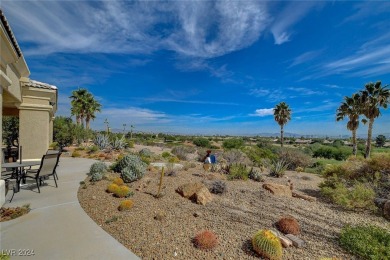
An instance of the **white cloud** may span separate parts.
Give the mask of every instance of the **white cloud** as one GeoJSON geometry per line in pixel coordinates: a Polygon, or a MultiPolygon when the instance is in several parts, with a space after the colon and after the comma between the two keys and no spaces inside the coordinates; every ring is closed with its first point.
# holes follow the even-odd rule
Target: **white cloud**
{"type": "Polygon", "coordinates": [[[272,89],[266,88],[268,89],[260,88],[254,88],[249,91],[249,95],[256,97],[263,97],[269,102],[274,102],[282,100],[287,98],[288,97],[292,98],[290,97],[292,96],[287,96],[286,91],[284,91],[280,89],[272,89]]]}
{"type": "Polygon", "coordinates": [[[327,94],[326,93],[326,92],[314,90],[308,88],[296,87],[290,87],[286,89],[299,93],[296,93],[302,96],[321,95],[327,94]]]}
{"type": "Polygon", "coordinates": [[[314,59],[320,55],[322,51],[322,50],[318,51],[309,51],[302,54],[294,58],[289,68],[299,65],[303,63],[306,63],[314,59]]]}
{"type": "Polygon", "coordinates": [[[251,116],[255,116],[262,117],[273,115],[274,111],[274,109],[272,108],[267,108],[263,109],[257,109],[255,110],[255,114],[251,114],[251,116]]]}
{"type": "Polygon", "coordinates": [[[279,45],[284,43],[290,41],[291,37],[293,33],[291,27],[302,19],[311,11],[316,7],[323,4],[316,1],[302,1],[304,2],[297,1],[293,1],[286,5],[286,6],[278,15],[274,20],[274,22],[271,27],[271,31],[274,37],[275,44],[279,45]]]}
{"type": "Polygon", "coordinates": [[[169,1],[165,2],[145,1],[15,1],[4,0],[2,5],[18,39],[22,41],[32,43],[29,48],[24,50],[25,54],[31,55],[45,53],[47,54],[61,52],[88,53],[94,52],[101,53],[149,53],[159,50],[171,50],[183,57],[208,58],[220,56],[250,46],[259,38],[269,24],[269,17],[265,2],[257,1],[245,1],[245,5],[239,1],[169,1]]]}

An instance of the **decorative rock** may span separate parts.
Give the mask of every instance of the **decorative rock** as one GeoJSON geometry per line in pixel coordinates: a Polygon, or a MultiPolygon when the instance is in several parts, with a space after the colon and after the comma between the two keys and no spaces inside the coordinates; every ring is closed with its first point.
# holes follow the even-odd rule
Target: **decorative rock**
{"type": "Polygon", "coordinates": [[[297,237],[296,236],[291,234],[287,234],[286,237],[290,240],[291,240],[293,245],[298,248],[304,247],[305,246],[305,242],[301,239],[297,237]]]}
{"type": "Polygon", "coordinates": [[[264,183],[262,187],[267,190],[271,192],[272,194],[280,196],[292,197],[292,191],[291,191],[289,186],[272,183],[264,183]]]}
{"type": "Polygon", "coordinates": [[[212,196],[208,189],[205,187],[203,187],[195,193],[195,197],[196,201],[197,204],[206,205],[207,203],[212,201],[212,196]]]}
{"type": "Polygon", "coordinates": [[[190,198],[198,191],[203,187],[207,189],[205,185],[199,182],[197,183],[190,183],[182,185],[175,190],[184,197],[186,198],[190,198]]]}
{"type": "Polygon", "coordinates": [[[203,215],[199,212],[196,212],[192,215],[195,217],[200,217],[203,215]]]}
{"type": "Polygon", "coordinates": [[[92,196],[92,199],[95,200],[96,198],[96,196],[92,196]]]}
{"type": "Polygon", "coordinates": [[[386,219],[390,220],[390,200],[388,200],[384,205],[383,210],[383,214],[386,219]]]}
{"type": "Polygon", "coordinates": [[[294,197],[299,198],[312,202],[315,202],[316,200],[316,198],[311,196],[295,192],[294,190],[292,193],[293,198],[294,197]]]}
{"type": "Polygon", "coordinates": [[[284,248],[285,247],[289,247],[293,245],[293,242],[288,238],[282,235],[279,235],[278,237],[284,248]]]}

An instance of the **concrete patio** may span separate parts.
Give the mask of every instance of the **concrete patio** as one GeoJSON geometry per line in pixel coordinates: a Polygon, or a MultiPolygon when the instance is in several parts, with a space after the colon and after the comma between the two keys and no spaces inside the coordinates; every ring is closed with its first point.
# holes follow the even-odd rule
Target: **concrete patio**
{"type": "Polygon", "coordinates": [[[98,226],[82,209],[77,198],[77,191],[80,186],[79,182],[85,179],[86,175],[93,160],[62,157],[57,170],[59,178],[57,189],[52,179],[46,181],[47,185],[41,186],[41,193],[37,193],[37,188],[22,187],[20,192],[15,194],[12,203],[6,202],[5,207],[16,207],[29,203],[31,210],[28,214],[13,220],[1,223],[0,248],[3,252],[12,252],[9,250],[15,250],[12,258],[23,257],[22,254],[18,256],[18,253],[27,253],[33,250],[34,254],[31,258],[40,259],[139,259],[139,258],[98,226]]]}

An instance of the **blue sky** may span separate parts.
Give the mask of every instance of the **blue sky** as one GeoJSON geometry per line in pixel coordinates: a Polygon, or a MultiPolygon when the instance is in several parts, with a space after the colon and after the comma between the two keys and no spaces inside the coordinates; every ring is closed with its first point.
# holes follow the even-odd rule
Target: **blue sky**
{"type": "MultiPolygon", "coordinates": [[[[104,106],[91,126],[95,129],[104,129],[104,121],[107,117],[111,128],[123,129],[123,124],[134,125],[137,131],[241,135],[239,134],[278,133],[279,127],[272,117],[272,108],[281,101],[288,103],[292,110],[292,118],[285,128],[286,132],[301,134],[343,135],[349,133],[346,129],[346,122],[335,122],[335,111],[345,95],[350,95],[362,89],[366,83],[379,80],[386,85],[390,83],[390,2],[384,1],[226,1],[34,1],[2,0],[1,5],[28,63],[32,79],[55,85],[59,88],[59,110],[57,115],[70,115],[70,92],[82,86],[92,92],[104,106]]],[[[374,134],[390,133],[390,111],[386,110],[374,124],[374,134]]],[[[367,129],[362,125],[358,132],[363,135],[367,129]]]]}

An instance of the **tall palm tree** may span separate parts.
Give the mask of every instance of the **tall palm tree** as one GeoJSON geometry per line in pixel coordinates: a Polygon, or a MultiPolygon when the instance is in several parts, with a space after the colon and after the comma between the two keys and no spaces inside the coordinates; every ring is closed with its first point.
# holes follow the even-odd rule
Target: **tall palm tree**
{"type": "Polygon", "coordinates": [[[72,90],[72,95],[69,97],[72,99],[71,102],[72,107],[71,110],[71,115],[77,116],[76,117],[76,121],[77,125],[83,125],[83,123],[85,115],[85,107],[86,101],[88,98],[90,94],[87,89],[81,88],[78,89],[73,91],[72,90]]]}
{"type": "Polygon", "coordinates": [[[374,120],[380,116],[380,107],[386,108],[390,101],[390,90],[387,89],[388,85],[384,86],[383,87],[380,80],[375,83],[370,82],[365,85],[365,90],[360,91],[362,110],[362,114],[368,119],[363,122],[369,122],[368,129],[368,133],[365,154],[365,158],[370,158],[372,136],[372,132],[373,128],[374,120]]]}
{"type": "Polygon", "coordinates": [[[89,128],[90,130],[90,123],[91,119],[93,120],[96,118],[95,113],[97,112],[101,112],[101,104],[97,101],[95,99],[92,95],[92,94],[86,99],[85,108],[84,106],[85,112],[85,123],[87,131],[89,128]]]}
{"type": "Polygon", "coordinates": [[[336,119],[338,121],[344,120],[344,118],[348,117],[349,121],[347,123],[347,129],[351,131],[352,133],[353,153],[356,157],[357,151],[356,133],[359,126],[359,117],[361,113],[361,105],[360,98],[361,98],[359,94],[353,94],[351,98],[346,96],[344,97],[344,101],[337,110],[336,119]]]}
{"type": "Polygon", "coordinates": [[[283,131],[284,126],[291,118],[291,110],[288,105],[284,102],[280,102],[282,103],[277,104],[273,110],[274,110],[274,117],[276,122],[280,125],[281,129],[281,147],[283,147],[284,137],[283,138],[284,133],[284,129],[283,131]]]}

